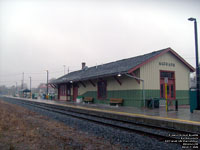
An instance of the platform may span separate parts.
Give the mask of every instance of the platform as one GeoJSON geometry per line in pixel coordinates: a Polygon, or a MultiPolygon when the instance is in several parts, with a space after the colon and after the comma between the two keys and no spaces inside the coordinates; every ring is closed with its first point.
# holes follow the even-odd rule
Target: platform
{"type": "Polygon", "coordinates": [[[190,107],[189,105],[179,106],[178,111],[172,110],[171,111],[169,107],[169,111],[166,111],[165,107],[155,108],[154,109],[144,108],[127,107],[121,106],[117,107],[115,106],[111,106],[103,104],[88,104],[72,102],[62,101],[49,100],[35,99],[31,99],[17,98],[19,99],[23,99],[25,100],[39,102],[51,104],[64,106],[72,109],[76,109],[80,111],[81,111],[98,115],[101,113],[102,116],[102,114],[111,117],[124,119],[125,118],[134,122],[150,124],[159,126],[172,128],[191,132],[200,134],[200,117],[198,113],[190,113],[190,107]]]}

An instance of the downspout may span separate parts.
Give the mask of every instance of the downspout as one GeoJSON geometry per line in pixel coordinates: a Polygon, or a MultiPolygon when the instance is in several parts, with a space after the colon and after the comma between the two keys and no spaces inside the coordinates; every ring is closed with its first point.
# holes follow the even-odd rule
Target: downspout
{"type": "Polygon", "coordinates": [[[129,74],[125,73],[126,76],[139,80],[142,82],[142,91],[143,103],[144,105],[143,106],[145,107],[145,95],[144,84],[144,80],[140,78],[133,76],[129,74]]]}

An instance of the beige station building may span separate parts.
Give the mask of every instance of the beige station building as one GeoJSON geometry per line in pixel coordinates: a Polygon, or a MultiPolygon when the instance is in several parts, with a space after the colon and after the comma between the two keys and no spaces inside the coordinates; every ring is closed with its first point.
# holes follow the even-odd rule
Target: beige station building
{"type": "Polygon", "coordinates": [[[166,48],[161,50],[138,56],[109,63],[92,67],[88,67],[82,62],[82,69],[77,71],[72,72],[61,77],[50,84],[58,89],[58,99],[68,101],[75,101],[78,96],[85,97],[91,97],[95,100],[92,102],[99,104],[109,104],[110,98],[118,98],[123,99],[123,106],[144,107],[146,99],[156,98],[161,100],[165,98],[165,87],[167,87],[167,95],[168,99],[173,100],[178,100],[179,105],[189,104],[189,95],[190,77],[190,73],[196,70],[188,63],[178,54],[170,48],[166,48]],[[164,85],[167,83],[167,86],[164,85]]]}

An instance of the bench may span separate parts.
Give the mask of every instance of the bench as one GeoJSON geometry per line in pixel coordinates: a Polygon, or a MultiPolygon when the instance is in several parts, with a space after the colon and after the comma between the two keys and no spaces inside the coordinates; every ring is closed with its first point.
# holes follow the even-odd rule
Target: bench
{"type": "Polygon", "coordinates": [[[84,97],[83,101],[87,103],[91,103],[89,102],[93,103],[94,99],[93,97],[84,97]]]}
{"type": "Polygon", "coordinates": [[[123,99],[121,98],[110,98],[110,106],[112,104],[116,104],[118,107],[119,103],[121,106],[123,103],[123,99]]]}

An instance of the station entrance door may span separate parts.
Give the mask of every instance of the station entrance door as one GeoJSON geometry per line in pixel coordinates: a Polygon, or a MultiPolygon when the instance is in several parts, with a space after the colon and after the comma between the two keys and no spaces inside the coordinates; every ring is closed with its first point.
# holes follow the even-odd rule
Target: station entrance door
{"type": "Polygon", "coordinates": [[[165,98],[165,81],[166,77],[168,81],[167,84],[167,99],[171,99],[172,100],[176,98],[175,87],[175,72],[173,71],[160,71],[160,98],[165,98]]]}

